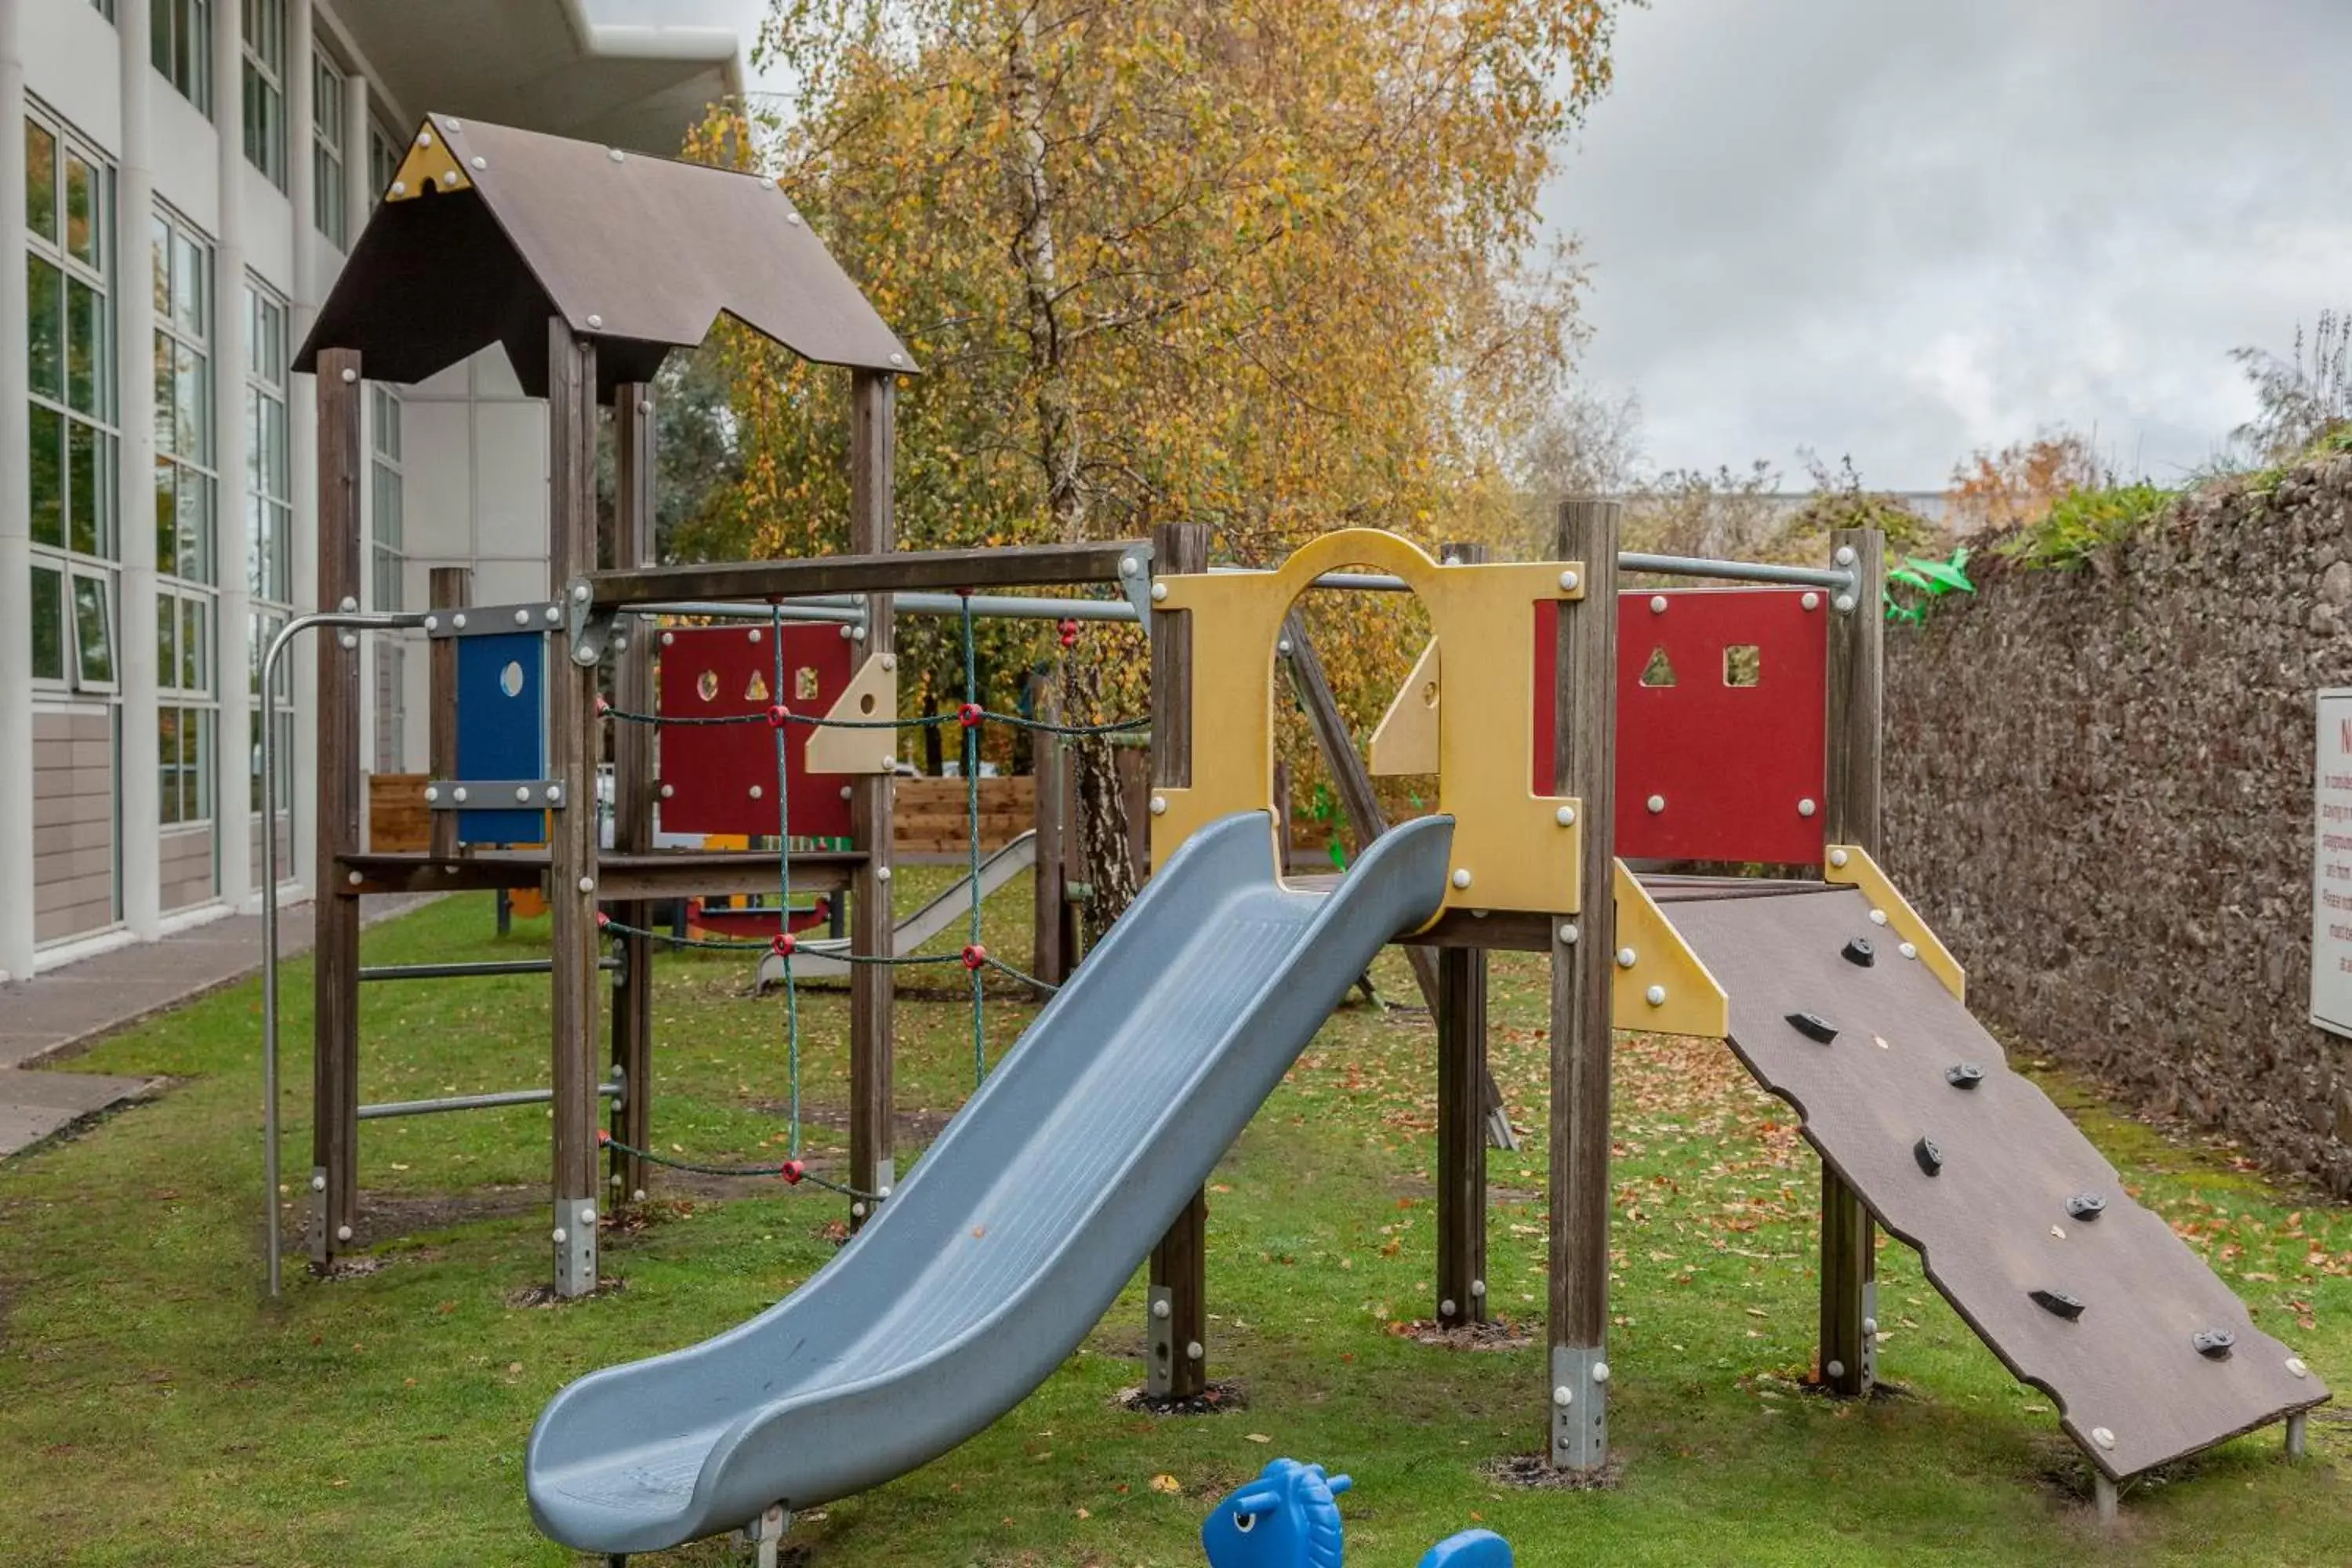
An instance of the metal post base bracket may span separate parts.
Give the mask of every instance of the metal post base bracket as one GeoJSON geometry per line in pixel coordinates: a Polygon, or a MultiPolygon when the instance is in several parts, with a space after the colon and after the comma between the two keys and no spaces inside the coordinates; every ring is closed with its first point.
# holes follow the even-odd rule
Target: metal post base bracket
{"type": "Polygon", "coordinates": [[[1604,1347],[1554,1346],[1551,1358],[1551,1465],[1558,1469],[1589,1473],[1604,1468],[1607,1459],[1606,1396],[1610,1373],[1604,1347]]]}
{"type": "Polygon", "coordinates": [[[555,1223],[552,1234],[555,1295],[560,1299],[571,1299],[593,1294],[598,1283],[598,1236],[595,1200],[588,1198],[558,1200],[554,1207],[555,1223]]]}
{"type": "Polygon", "coordinates": [[[1177,1348],[1173,1337],[1173,1291],[1164,1287],[1151,1287],[1148,1294],[1147,1350],[1147,1394],[1163,1398],[1172,1393],[1173,1371],[1177,1348]]]}
{"type": "Polygon", "coordinates": [[[330,1228],[327,1172],[325,1166],[316,1166],[311,1173],[309,1195],[310,1254],[314,1265],[322,1268],[331,1259],[335,1249],[334,1237],[330,1228]]]}
{"type": "Polygon", "coordinates": [[[781,1502],[771,1505],[744,1529],[745,1539],[755,1547],[758,1568],[778,1568],[782,1541],[791,1528],[791,1513],[781,1502]]]}

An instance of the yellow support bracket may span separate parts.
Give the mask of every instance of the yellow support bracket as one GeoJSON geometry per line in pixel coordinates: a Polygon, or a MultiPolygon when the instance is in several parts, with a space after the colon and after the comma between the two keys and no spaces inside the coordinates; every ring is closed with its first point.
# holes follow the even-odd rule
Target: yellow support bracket
{"type": "Polygon", "coordinates": [[[1190,612],[1192,673],[1191,786],[1157,788],[1151,797],[1151,853],[1155,868],[1192,834],[1222,816],[1271,807],[1275,661],[1281,624],[1294,600],[1320,574],[1342,566],[1368,565],[1400,576],[1427,608],[1449,665],[1475,675],[1461,681],[1438,710],[1439,812],[1455,818],[1444,909],[1545,913],[1576,912],[1582,840],[1578,800],[1533,789],[1535,606],[1582,598],[1581,563],[1441,564],[1400,535],[1358,528],[1318,537],[1272,572],[1163,575],[1151,587],[1155,613],[1190,612]]]}
{"type": "Polygon", "coordinates": [[[829,722],[814,730],[805,752],[805,766],[811,773],[863,774],[896,772],[895,736],[889,731],[860,727],[832,727],[840,721],[871,721],[896,717],[898,710],[896,660],[892,653],[867,656],[824,717],[829,722]]]}
{"type": "Polygon", "coordinates": [[[1835,845],[1827,847],[1824,871],[1825,881],[1860,888],[1870,901],[1874,914],[1884,914],[1885,926],[1915,949],[1917,957],[1957,999],[1965,1002],[1965,971],[1869,855],[1857,846],[1835,845]]]}
{"type": "Polygon", "coordinates": [[[1425,647],[1373,732],[1369,748],[1369,773],[1376,777],[1433,773],[1440,771],[1440,728],[1439,718],[1441,659],[1438,641],[1433,639],[1425,647]]]}
{"type": "Polygon", "coordinates": [[[1622,860],[1613,862],[1617,948],[1612,995],[1612,1019],[1616,1028],[1715,1038],[1728,1037],[1727,994],[1622,860]]]}
{"type": "Polygon", "coordinates": [[[414,199],[432,190],[444,194],[471,188],[471,180],[446,144],[445,131],[429,119],[421,123],[383,200],[393,202],[414,199]]]}

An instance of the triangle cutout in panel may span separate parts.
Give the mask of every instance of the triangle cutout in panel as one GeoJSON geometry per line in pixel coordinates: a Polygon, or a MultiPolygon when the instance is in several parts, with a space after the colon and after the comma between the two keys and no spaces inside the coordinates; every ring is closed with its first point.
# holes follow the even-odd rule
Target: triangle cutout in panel
{"type": "Polygon", "coordinates": [[[1641,686],[1650,688],[1671,688],[1676,684],[1675,673],[1663,646],[1654,648],[1642,672],[1639,682],[1641,686]]]}

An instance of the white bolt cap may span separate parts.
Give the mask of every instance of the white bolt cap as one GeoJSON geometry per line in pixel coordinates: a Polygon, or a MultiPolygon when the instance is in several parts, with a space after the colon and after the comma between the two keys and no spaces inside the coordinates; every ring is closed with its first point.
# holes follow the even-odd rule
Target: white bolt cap
{"type": "Polygon", "coordinates": [[[1840,614],[1851,613],[1855,605],[1855,600],[1852,595],[1840,595],[1833,602],[1833,608],[1840,614]]]}
{"type": "Polygon", "coordinates": [[[355,633],[344,632],[339,637],[340,647],[347,651],[356,649],[359,645],[359,638],[355,633]]]}
{"type": "Polygon", "coordinates": [[[1198,1341],[1188,1342],[1186,1349],[1187,1359],[1193,1361],[1201,1361],[1204,1355],[1204,1348],[1198,1341]]]}
{"type": "Polygon", "coordinates": [[[340,601],[339,607],[342,612],[356,612],[359,608],[359,603],[355,597],[347,595],[340,601]]]}
{"type": "Polygon", "coordinates": [[[425,629],[429,632],[438,629],[438,617],[429,614],[425,618],[424,624],[425,629]]]}
{"type": "Polygon", "coordinates": [[[461,132],[463,129],[463,122],[457,119],[451,118],[445,121],[446,130],[452,133],[461,132]]]}
{"type": "Polygon", "coordinates": [[[1902,956],[1907,959],[1917,959],[1917,950],[1914,942],[1905,942],[1899,944],[1898,951],[1902,956]]]}
{"type": "Polygon", "coordinates": [[[1486,1287],[1484,1279],[1475,1279],[1470,1284],[1469,1290],[1474,1299],[1485,1297],[1486,1291],[1486,1287]]]}
{"type": "Polygon", "coordinates": [[[865,1217],[867,1212],[866,1205],[862,1202],[854,1202],[851,1206],[851,1211],[853,1217],[861,1218],[865,1217]]]}
{"type": "Polygon", "coordinates": [[[748,634],[748,640],[753,644],[761,643],[762,634],[759,628],[751,628],[748,634]]]}
{"type": "Polygon", "coordinates": [[[1452,872],[1451,884],[1457,889],[1466,889],[1472,885],[1473,879],[1471,871],[1465,868],[1460,868],[1452,872]]]}
{"type": "Polygon", "coordinates": [[[594,892],[595,885],[593,878],[583,877],[577,882],[578,891],[583,894],[589,894],[594,892]]]}
{"type": "Polygon", "coordinates": [[[1652,596],[1648,605],[1654,614],[1662,614],[1665,612],[1668,606],[1668,601],[1663,595],[1652,596]]]}
{"type": "Polygon", "coordinates": [[[1562,924],[1558,931],[1558,939],[1563,945],[1573,945],[1579,939],[1579,929],[1572,921],[1562,924]]]}
{"type": "Polygon", "coordinates": [[[885,753],[879,760],[880,770],[887,773],[894,773],[897,765],[897,758],[895,753],[885,753]]]}
{"type": "Polygon", "coordinates": [[[2307,1377],[2307,1367],[2303,1360],[2296,1356],[2289,1356],[2284,1363],[2285,1369],[2294,1376],[2299,1379],[2307,1377]]]}
{"type": "Polygon", "coordinates": [[[347,384],[357,382],[359,378],[358,371],[351,368],[344,368],[341,374],[341,380],[347,384]]]}
{"type": "Polygon", "coordinates": [[[620,148],[610,148],[608,152],[608,157],[611,162],[617,163],[625,162],[625,153],[620,148]]]}
{"type": "Polygon", "coordinates": [[[394,197],[404,196],[408,191],[404,181],[395,180],[393,184],[391,193],[394,197]]]}
{"type": "Polygon", "coordinates": [[[1598,1384],[1604,1384],[1609,1381],[1611,1374],[1608,1363],[1604,1361],[1594,1363],[1591,1371],[1591,1379],[1598,1384]]]}
{"type": "Polygon", "coordinates": [[[530,798],[530,792],[528,786],[519,785],[516,790],[516,797],[518,801],[527,803],[530,798]]]}
{"type": "Polygon", "coordinates": [[[1552,1396],[1555,1405],[1563,1408],[1570,1406],[1573,1401],[1573,1391],[1569,1385],[1563,1384],[1555,1387],[1552,1396]]]}
{"type": "Polygon", "coordinates": [[[1636,950],[1630,946],[1622,946],[1617,952],[1614,959],[1620,968],[1631,969],[1637,961],[1636,950]]]}
{"type": "Polygon", "coordinates": [[[1843,1377],[1844,1370],[1843,1363],[1835,1359],[1826,1363],[1825,1371],[1827,1376],[1833,1379],[1843,1377]]]}
{"type": "Polygon", "coordinates": [[[1575,571],[1563,571],[1559,576],[1559,585],[1563,592],[1574,592],[1580,586],[1580,575],[1575,571]]]}
{"type": "Polygon", "coordinates": [[[635,1189],[632,1194],[632,1201],[638,1202],[646,1201],[647,1194],[646,1189],[635,1189]]]}
{"type": "Polygon", "coordinates": [[[1575,824],[1577,817],[1575,808],[1564,805],[1557,809],[1555,815],[1556,822],[1562,826],[1570,826],[1575,824]]]}
{"type": "Polygon", "coordinates": [[[551,1237],[553,1243],[560,1246],[565,1244],[569,1239],[567,1228],[559,1226],[552,1230],[551,1237]]]}
{"type": "Polygon", "coordinates": [[[1166,1320],[1171,1316],[1171,1307],[1169,1300],[1163,1299],[1152,1301],[1150,1310],[1152,1316],[1158,1319],[1166,1320]]]}
{"type": "Polygon", "coordinates": [[[1830,862],[1832,867],[1842,868],[1847,865],[1850,858],[1847,851],[1842,847],[1831,851],[1830,862]]]}
{"type": "Polygon", "coordinates": [[[1819,608],[1820,596],[1817,593],[1808,592],[1801,596],[1801,606],[1804,611],[1811,612],[1819,608]]]}
{"type": "Polygon", "coordinates": [[[1651,814],[1661,814],[1665,807],[1665,801],[1663,795],[1654,794],[1648,797],[1645,803],[1646,808],[1651,814]]]}
{"type": "Polygon", "coordinates": [[[348,880],[350,885],[356,886],[362,885],[363,881],[362,874],[355,870],[348,873],[348,880]]]}
{"type": "Polygon", "coordinates": [[[1139,563],[1136,557],[1122,557],[1118,569],[1121,575],[1133,576],[1139,569],[1139,563]]]}
{"type": "Polygon", "coordinates": [[[1662,1006],[1666,998],[1666,991],[1663,985],[1653,984],[1645,991],[1645,1001],[1652,1006],[1662,1006]]]}
{"type": "Polygon", "coordinates": [[[473,155],[469,162],[472,167],[478,171],[487,169],[487,160],[483,155],[473,155]]]}
{"type": "Polygon", "coordinates": [[[883,866],[876,868],[875,874],[877,881],[888,882],[892,877],[892,868],[887,866],[883,866]]]}
{"type": "Polygon", "coordinates": [[[876,1195],[879,1199],[887,1199],[892,1195],[892,1188],[887,1185],[883,1185],[877,1188],[876,1195]]]}
{"type": "Polygon", "coordinates": [[[2094,1442],[2103,1449],[2113,1449],[2116,1444],[2116,1437],[2111,1429],[2104,1426],[2094,1427],[2091,1435],[2094,1442]]]}
{"type": "Polygon", "coordinates": [[[661,798],[667,799],[674,797],[674,785],[665,783],[659,786],[659,795],[661,798]]]}
{"type": "Polygon", "coordinates": [[[763,798],[763,787],[758,784],[754,784],[749,787],[749,795],[751,799],[759,799],[763,798]]]}
{"type": "Polygon", "coordinates": [[[902,353],[894,352],[889,356],[889,362],[895,365],[904,363],[904,356],[902,353]]]}
{"type": "Polygon", "coordinates": [[[1810,818],[1815,815],[1817,808],[1816,802],[1810,798],[1801,798],[1796,808],[1801,817],[1810,818]]]}
{"type": "Polygon", "coordinates": [[[1163,795],[1153,795],[1150,802],[1150,812],[1155,816],[1164,816],[1168,808],[1168,802],[1163,795]]]}
{"type": "Polygon", "coordinates": [[[1855,551],[1850,546],[1840,546],[1834,551],[1832,558],[1834,563],[1840,566],[1851,566],[1856,559],[1855,551]]]}
{"type": "Polygon", "coordinates": [[[528,625],[530,618],[529,609],[517,609],[514,617],[517,625],[528,625]]]}
{"type": "Polygon", "coordinates": [[[591,313],[586,319],[586,324],[592,329],[601,329],[604,323],[603,319],[600,313],[591,313]]]}
{"type": "Polygon", "coordinates": [[[352,1239],[353,1234],[352,1227],[346,1225],[338,1226],[336,1233],[338,1241],[349,1242],[352,1239]]]}
{"type": "Polygon", "coordinates": [[[466,614],[459,612],[453,616],[452,620],[453,626],[462,630],[467,624],[466,614]]]}
{"type": "Polygon", "coordinates": [[[1456,1302],[1451,1299],[1444,1299],[1439,1304],[1439,1316],[1444,1317],[1451,1317],[1454,1315],[1457,1310],[1456,1302]]]}
{"type": "Polygon", "coordinates": [[[886,652],[877,656],[881,668],[887,672],[895,669],[895,655],[886,652]]]}
{"type": "Polygon", "coordinates": [[[1168,588],[1164,583],[1156,583],[1151,585],[1150,597],[1154,603],[1164,602],[1168,595],[1168,588]]]}
{"type": "Polygon", "coordinates": [[[1864,1334],[1868,1336],[1874,1336],[1878,1331],[1874,1318],[1865,1318],[1863,1322],[1862,1328],[1864,1334]]]}
{"type": "Polygon", "coordinates": [[[314,1174],[311,1180],[311,1191],[322,1192],[326,1189],[327,1184],[326,1177],[322,1174],[314,1174]]]}
{"type": "Polygon", "coordinates": [[[1885,910],[1881,909],[1873,909],[1868,915],[1874,924],[1884,926],[1887,924],[1887,916],[1885,910]]]}
{"type": "Polygon", "coordinates": [[[861,643],[866,640],[866,629],[862,626],[847,627],[851,640],[861,643]]]}
{"type": "Polygon", "coordinates": [[[842,785],[839,792],[840,798],[845,801],[851,799],[853,793],[849,785],[842,785]]]}
{"type": "Polygon", "coordinates": [[[462,805],[468,799],[468,791],[462,785],[456,788],[453,793],[455,800],[462,805]]]}

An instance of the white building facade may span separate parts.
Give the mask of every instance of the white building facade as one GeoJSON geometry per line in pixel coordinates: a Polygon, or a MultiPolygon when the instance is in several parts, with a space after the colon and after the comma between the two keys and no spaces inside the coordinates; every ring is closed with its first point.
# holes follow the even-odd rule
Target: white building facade
{"type": "MultiPolygon", "coordinates": [[[[0,0],[0,980],[253,906],[265,829],[278,834],[281,869],[298,895],[312,879],[310,659],[299,644],[278,682],[281,754],[292,758],[275,803],[260,799],[259,650],[291,616],[316,606],[314,388],[287,367],[419,120],[441,110],[667,155],[712,100],[741,89],[737,38],[724,28],[686,25],[692,2],[658,7],[659,26],[622,26],[581,0],[0,0]]],[[[371,609],[422,607],[431,567],[472,566],[478,602],[509,602],[545,593],[545,419],[495,350],[415,387],[375,387],[366,415],[371,474],[362,493],[371,609]]],[[[426,676],[422,646],[372,637],[362,729],[374,772],[423,772],[426,676]]]]}

